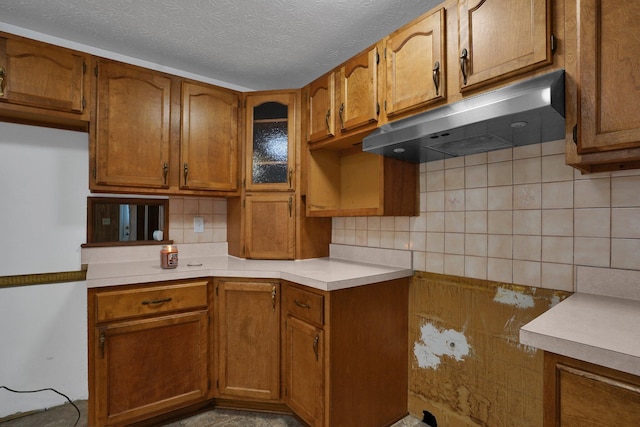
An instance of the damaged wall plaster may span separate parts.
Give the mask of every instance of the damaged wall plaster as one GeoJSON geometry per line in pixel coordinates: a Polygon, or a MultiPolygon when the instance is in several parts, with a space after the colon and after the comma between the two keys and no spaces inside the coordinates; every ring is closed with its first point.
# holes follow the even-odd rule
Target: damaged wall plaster
{"type": "Polygon", "coordinates": [[[421,326],[421,339],[414,343],[414,354],[418,362],[419,368],[437,368],[440,364],[442,355],[452,357],[458,361],[462,361],[463,357],[469,355],[470,351],[470,347],[463,333],[450,329],[442,330],[429,323],[427,323],[421,326]]]}

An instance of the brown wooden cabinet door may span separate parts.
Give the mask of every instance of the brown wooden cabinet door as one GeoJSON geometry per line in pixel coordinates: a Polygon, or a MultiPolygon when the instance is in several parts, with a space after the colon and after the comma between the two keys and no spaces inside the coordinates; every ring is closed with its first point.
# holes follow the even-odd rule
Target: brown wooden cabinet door
{"type": "Polygon", "coordinates": [[[636,426],[640,421],[640,378],[632,375],[569,358],[545,352],[545,414],[544,427],[599,426],[636,426]]]}
{"type": "Polygon", "coordinates": [[[97,387],[95,402],[98,425],[127,425],[132,422],[170,411],[205,399],[208,391],[207,310],[114,323],[95,328],[95,383],[97,387]]]}
{"type": "Polygon", "coordinates": [[[294,168],[296,156],[295,151],[296,142],[300,138],[296,117],[296,92],[277,92],[273,93],[249,94],[246,100],[246,186],[247,190],[293,190],[295,186],[295,179],[294,168]]]}
{"type": "Polygon", "coordinates": [[[335,73],[332,72],[311,83],[308,88],[308,101],[307,110],[308,130],[307,141],[311,143],[320,141],[335,136],[335,73]]]}
{"type": "Polygon", "coordinates": [[[640,147],[640,117],[638,110],[640,95],[640,80],[638,76],[640,68],[640,57],[636,54],[640,48],[640,39],[638,35],[638,23],[640,19],[640,2],[619,2],[611,0],[589,0],[578,2],[578,51],[577,55],[578,71],[578,109],[577,138],[578,152],[583,153],[640,147]]]}
{"type": "Polygon", "coordinates": [[[459,70],[461,91],[493,82],[500,78],[517,75],[548,64],[552,63],[551,42],[551,0],[459,0],[458,8],[459,14],[459,70]]]}
{"type": "Polygon", "coordinates": [[[82,114],[85,108],[84,96],[85,98],[84,76],[86,68],[86,56],[66,49],[38,42],[11,38],[0,38],[0,75],[4,73],[0,85],[0,101],[7,101],[12,103],[38,107],[47,109],[82,114]]]}
{"type": "Polygon", "coordinates": [[[385,41],[386,81],[385,108],[388,117],[430,104],[445,98],[446,76],[444,57],[445,51],[445,24],[444,9],[440,9],[426,16],[407,27],[402,28],[388,36],[385,41]]]}
{"type": "Polygon", "coordinates": [[[137,67],[101,59],[98,65],[97,102],[97,117],[95,141],[96,159],[93,172],[96,184],[150,188],[169,188],[171,84],[171,78],[155,72],[137,67]]]}
{"type": "Polygon", "coordinates": [[[222,396],[231,398],[244,397],[266,400],[278,400],[280,396],[280,295],[278,282],[237,281],[217,280],[216,284],[217,304],[217,324],[219,336],[218,344],[219,360],[219,389],[222,396]]]}
{"type": "Polygon", "coordinates": [[[255,193],[245,196],[246,220],[246,254],[247,258],[270,259],[295,259],[295,197],[293,193],[255,193]]]}
{"type": "Polygon", "coordinates": [[[323,330],[292,316],[288,316],[286,326],[286,351],[287,377],[286,381],[287,397],[287,403],[293,411],[311,426],[323,426],[324,401],[324,383],[323,379],[324,361],[324,338],[323,330]]]}
{"type": "Polygon", "coordinates": [[[180,188],[191,189],[232,191],[237,189],[237,180],[238,108],[239,101],[238,94],[211,86],[187,82],[182,82],[182,117],[181,160],[180,188]]]}
{"type": "Polygon", "coordinates": [[[378,77],[377,68],[379,60],[378,48],[373,48],[347,61],[340,69],[340,105],[338,109],[338,117],[341,134],[371,123],[377,122],[379,113],[378,94],[377,88],[378,84],[378,77]]]}

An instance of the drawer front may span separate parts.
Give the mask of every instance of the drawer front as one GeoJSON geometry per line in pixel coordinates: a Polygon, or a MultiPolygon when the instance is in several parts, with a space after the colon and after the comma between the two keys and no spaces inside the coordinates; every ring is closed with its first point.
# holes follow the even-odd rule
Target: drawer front
{"type": "Polygon", "coordinates": [[[286,292],[286,308],[288,313],[303,320],[306,320],[319,326],[323,326],[323,311],[324,297],[321,295],[306,291],[297,287],[288,286],[286,292]]]}
{"type": "Polygon", "coordinates": [[[124,290],[115,290],[96,294],[96,308],[98,322],[175,311],[207,306],[207,280],[194,282],[153,286],[124,290]]]}

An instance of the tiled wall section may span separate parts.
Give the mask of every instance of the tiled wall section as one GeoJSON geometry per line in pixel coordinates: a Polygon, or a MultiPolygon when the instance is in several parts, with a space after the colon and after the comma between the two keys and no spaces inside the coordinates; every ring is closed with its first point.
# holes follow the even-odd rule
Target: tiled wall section
{"type": "Polygon", "coordinates": [[[574,291],[574,265],[640,270],[640,171],[631,171],[583,175],[565,164],[564,140],[420,164],[420,217],[381,217],[333,218],[332,243],[413,250],[414,269],[424,271],[569,291],[574,291]]]}
{"type": "Polygon", "coordinates": [[[195,197],[170,197],[169,210],[169,237],[176,243],[215,243],[227,241],[227,203],[225,199],[217,198],[195,197]],[[203,217],[204,223],[204,232],[200,233],[194,232],[194,217],[198,216],[203,217]]]}

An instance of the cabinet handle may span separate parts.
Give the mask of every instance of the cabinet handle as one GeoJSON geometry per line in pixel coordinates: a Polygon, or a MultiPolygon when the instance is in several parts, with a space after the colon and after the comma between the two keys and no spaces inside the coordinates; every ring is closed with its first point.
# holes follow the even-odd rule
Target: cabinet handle
{"type": "Polygon", "coordinates": [[[164,185],[168,184],[167,183],[168,169],[168,163],[166,162],[164,162],[163,167],[163,173],[164,185]]]}
{"type": "Polygon", "coordinates": [[[344,120],[344,103],[342,103],[339,109],[339,116],[341,125],[341,129],[344,129],[345,125],[344,120]]]}
{"type": "Polygon", "coordinates": [[[156,305],[161,304],[172,301],[172,297],[166,297],[168,298],[164,298],[149,300],[145,300],[140,303],[143,305],[156,305]]]}
{"type": "Polygon", "coordinates": [[[4,67],[0,67],[0,96],[4,97],[4,82],[6,74],[4,67]]]}
{"type": "Polygon", "coordinates": [[[291,195],[290,197],[289,195],[288,204],[289,217],[292,217],[292,204],[293,200],[291,195]]]}
{"type": "Polygon", "coordinates": [[[319,341],[319,335],[316,335],[314,338],[313,345],[313,349],[317,362],[319,359],[318,345],[319,341]]]}
{"type": "Polygon", "coordinates": [[[271,292],[272,306],[274,313],[276,310],[276,302],[277,290],[275,284],[272,288],[271,292]]]}
{"type": "Polygon", "coordinates": [[[440,65],[439,61],[436,61],[434,65],[433,72],[433,80],[435,88],[436,94],[437,97],[439,95],[440,77],[440,65]]]}
{"type": "Polygon", "coordinates": [[[187,180],[189,168],[188,167],[188,163],[185,162],[183,165],[184,184],[186,187],[187,183],[187,180]]]}
{"type": "Polygon", "coordinates": [[[100,334],[99,339],[99,346],[101,357],[102,358],[104,358],[104,353],[106,338],[105,333],[103,330],[100,334]]]}
{"type": "Polygon", "coordinates": [[[290,168],[288,174],[289,188],[292,188],[292,182],[293,170],[294,169],[290,168]]]}
{"type": "Polygon", "coordinates": [[[460,58],[460,66],[463,77],[463,82],[466,86],[467,82],[467,66],[468,52],[466,48],[463,48],[460,58]]]}
{"type": "Polygon", "coordinates": [[[307,304],[297,300],[294,300],[294,303],[298,306],[302,308],[310,309],[311,307],[311,306],[307,304]]]}
{"type": "Polygon", "coordinates": [[[331,109],[328,109],[325,119],[326,121],[327,134],[331,135],[330,123],[331,109]]]}

